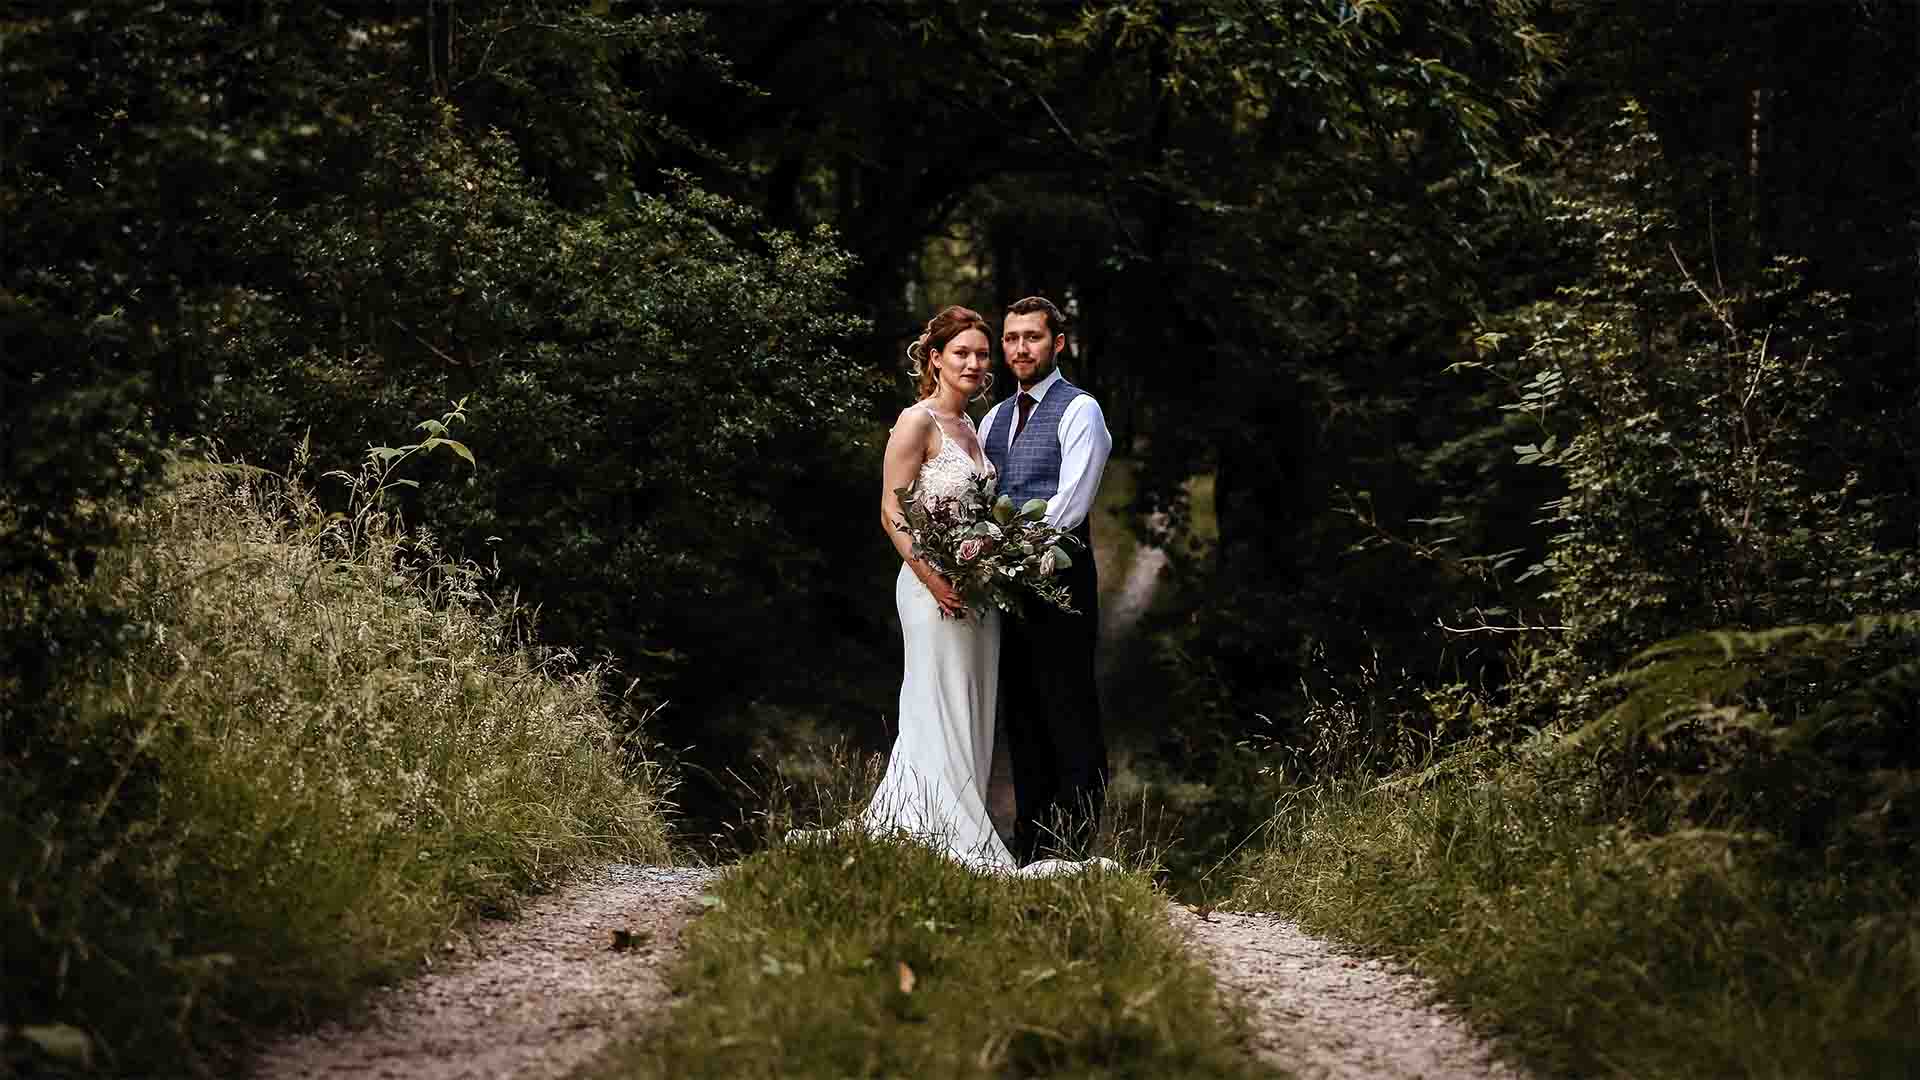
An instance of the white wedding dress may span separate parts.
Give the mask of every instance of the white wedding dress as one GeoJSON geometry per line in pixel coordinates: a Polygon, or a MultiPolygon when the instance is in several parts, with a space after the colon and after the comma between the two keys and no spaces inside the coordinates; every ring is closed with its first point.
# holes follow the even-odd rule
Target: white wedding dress
{"type": "MultiPolygon", "coordinates": [[[[1032,877],[1119,868],[1111,859],[1044,859],[1021,867],[996,831],[987,808],[986,797],[993,756],[1001,628],[999,610],[958,618],[944,617],[932,595],[904,563],[896,579],[895,600],[903,631],[905,660],[899,703],[899,729],[884,775],[858,824],[873,835],[910,837],[978,871],[1032,877]]],[[[974,451],[949,435],[940,417],[928,410],[940,430],[941,448],[920,468],[920,489],[932,498],[962,494],[981,475],[993,476],[993,465],[973,456],[980,446],[977,429],[966,419],[974,451]]],[[[809,830],[797,838],[828,839],[833,830],[809,830]]]]}
{"type": "MultiPolygon", "coordinates": [[[[884,775],[862,818],[865,828],[877,834],[905,834],[975,868],[993,872],[1013,872],[1017,864],[992,824],[985,798],[992,760],[1001,630],[998,610],[957,618],[945,617],[931,594],[904,562],[895,583],[895,601],[903,632],[905,661],[899,700],[899,729],[884,775]]],[[[992,476],[992,464],[977,460],[929,409],[940,432],[940,450],[920,468],[919,488],[930,500],[963,496],[980,475],[992,476]]]]}

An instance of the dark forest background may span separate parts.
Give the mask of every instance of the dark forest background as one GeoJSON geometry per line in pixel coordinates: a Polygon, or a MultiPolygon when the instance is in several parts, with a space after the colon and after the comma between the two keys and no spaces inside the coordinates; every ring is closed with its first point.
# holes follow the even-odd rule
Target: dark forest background
{"type": "MultiPolygon", "coordinates": [[[[883,422],[904,396],[898,346],[935,306],[1049,293],[1077,312],[1071,373],[1100,397],[1178,562],[1180,607],[1162,641],[1181,704],[1159,726],[1195,754],[1261,726],[1288,737],[1314,683],[1378,666],[1401,696],[1444,682],[1497,689],[1546,655],[1602,668],[1685,629],[1840,618],[1895,598],[1909,579],[1861,574],[1850,555],[1912,545],[1916,520],[1916,230],[1912,4],[1582,3],[1247,4],[1223,3],[103,5],[11,21],[6,50],[6,572],[33,580],[84,571],[91,547],[111,540],[88,506],[144,487],[167,440],[190,435],[277,470],[304,440],[318,463],[348,463],[402,425],[466,398],[481,470],[428,476],[409,510],[537,606],[544,640],[618,658],[658,710],[658,738],[718,761],[796,712],[874,740],[893,674],[885,563],[866,510],[883,422]],[[1218,541],[1187,544],[1194,476],[1211,477],[1218,541]]],[[[9,666],[31,673],[48,650],[16,639],[9,666]]]]}
{"type": "MultiPolygon", "coordinates": [[[[1070,372],[1104,400],[1124,456],[1138,463],[1136,505],[1177,557],[1177,611],[1161,604],[1159,654],[1179,702],[1152,726],[1193,759],[1258,732],[1293,741],[1314,693],[1360,677],[1388,712],[1444,684],[1500,695],[1539,672],[1606,671],[1646,644],[1692,629],[1842,619],[1911,598],[1916,472],[1915,7],[1904,3],[1096,3],[107,4],[10,16],[5,29],[5,574],[27,584],[81,573],[112,533],[99,501],[142,493],[169,441],[186,436],[279,471],[303,442],[323,466],[350,462],[410,422],[465,398],[480,470],[427,469],[407,510],[536,608],[544,641],[618,659],[661,742],[727,764],[757,735],[787,729],[881,737],[893,670],[887,563],[868,511],[884,421],[905,397],[899,346],[935,306],[1049,293],[1077,313],[1070,372]],[[1197,476],[1211,481],[1213,528],[1197,542],[1188,497],[1197,476]]],[[[82,627],[14,627],[7,664],[32,682],[69,652],[48,642],[82,627]]]]}
{"type": "Polygon", "coordinates": [[[728,812],[728,769],[838,737],[882,747],[898,679],[889,549],[872,524],[880,445],[908,391],[900,349],[935,308],[1048,294],[1075,313],[1070,375],[1101,398],[1132,479],[1139,534],[1174,558],[1143,639],[1154,691],[1109,704],[1150,776],[1201,786],[1180,828],[1197,864],[1216,859],[1270,811],[1277,790],[1324,770],[1415,766],[1455,743],[1490,747],[1587,727],[1630,688],[1613,677],[1647,647],[1706,631],[1826,627],[1813,676],[1801,636],[1760,640],[1739,680],[1705,660],[1671,676],[1665,693],[1749,718],[1616,725],[1593,776],[1723,776],[1728,759],[1816,761],[1799,786],[1726,787],[1811,846],[1868,806],[1882,814],[1862,859],[1910,858],[1919,801],[1910,639],[1857,620],[1920,607],[1920,90],[1920,8],[1911,3],[1544,0],[704,3],[469,0],[353,4],[249,2],[10,6],[0,21],[0,461],[0,573],[13,603],[0,642],[7,710],[0,751],[18,764],[60,724],[66,675],[139,639],[137,620],[31,604],[119,542],[113,508],[154,492],[169,452],[214,452],[276,471],[344,467],[457,400],[478,469],[449,456],[420,462],[401,510],[483,567],[545,645],[613,659],[604,694],[683,768],[681,796],[704,829],[728,812]],[[1838,703],[1846,717],[1797,742],[1778,735],[1838,703]]]}

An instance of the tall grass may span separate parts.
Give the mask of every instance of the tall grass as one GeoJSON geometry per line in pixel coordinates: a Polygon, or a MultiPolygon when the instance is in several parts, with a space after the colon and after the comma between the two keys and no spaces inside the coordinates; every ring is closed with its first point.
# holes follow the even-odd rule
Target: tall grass
{"type": "Polygon", "coordinates": [[[1409,959],[1550,1074],[1644,1077],[1908,1077],[1920,1055],[1920,918],[1910,868],[1840,871],[1756,833],[1677,827],[1635,817],[1597,817],[1591,777],[1523,759],[1498,764],[1462,757],[1436,770],[1384,784],[1358,779],[1306,788],[1272,822],[1262,850],[1244,866],[1234,905],[1289,913],[1313,928],[1409,959]]]}
{"type": "Polygon", "coordinates": [[[91,579],[56,604],[128,611],[145,640],[68,688],[64,718],[50,730],[6,732],[0,789],[0,883],[4,883],[5,1023],[14,1026],[13,1061],[60,1050],[67,1067],[138,1073],[204,1069],[257,1024],[298,1021],[339,1008],[370,983],[416,968],[463,918],[504,908],[591,860],[667,858],[662,778],[619,733],[600,702],[596,670],[532,652],[516,634],[514,614],[488,605],[473,567],[448,562],[423,532],[404,533],[369,503],[348,519],[324,516],[303,487],[264,475],[236,483],[229,470],[201,470],[130,516],[134,543],[104,559],[91,579]]]}

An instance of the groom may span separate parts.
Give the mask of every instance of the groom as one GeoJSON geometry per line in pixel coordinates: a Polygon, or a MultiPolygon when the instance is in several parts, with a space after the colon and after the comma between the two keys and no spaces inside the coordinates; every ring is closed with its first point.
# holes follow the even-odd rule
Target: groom
{"type": "Polygon", "coordinates": [[[1071,855],[1084,855],[1098,824],[1107,775],[1107,757],[1095,685],[1093,657],[1098,623],[1097,579],[1092,554],[1089,516],[1113,442],[1094,397],[1062,378],[1056,359],[1067,344],[1067,321],[1053,302],[1038,296],[1015,301],[1008,309],[1002,329],[1003,356],[1020,392],[987,412],[980,430],[985,452],[999,474],[998,488],[1018,505],[1036,497],[1047,501],[1046,520],[1081,541],[1070,553],[1073,563],[1063,574],[1076,615],[1031,601],[1017,617],[1003,620],[999,704],[1012,770],[1016,815],[1011,850],[1023,863],[1037,858],[1043,845],[1058,845],[1071,855]]]}

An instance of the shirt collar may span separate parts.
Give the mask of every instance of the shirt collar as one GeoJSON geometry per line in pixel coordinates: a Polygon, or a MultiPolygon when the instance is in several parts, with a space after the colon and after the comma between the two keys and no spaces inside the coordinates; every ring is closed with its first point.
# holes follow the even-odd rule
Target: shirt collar
{"type": "Polygon", "coordinates": [[[1032,388],[1024,391],[1034,399],[1036,404],[1040,403],[1053,385],[1061,381],[1062,376],[1057,364],[1055,368],[1039,383],[1032,388]]]}

